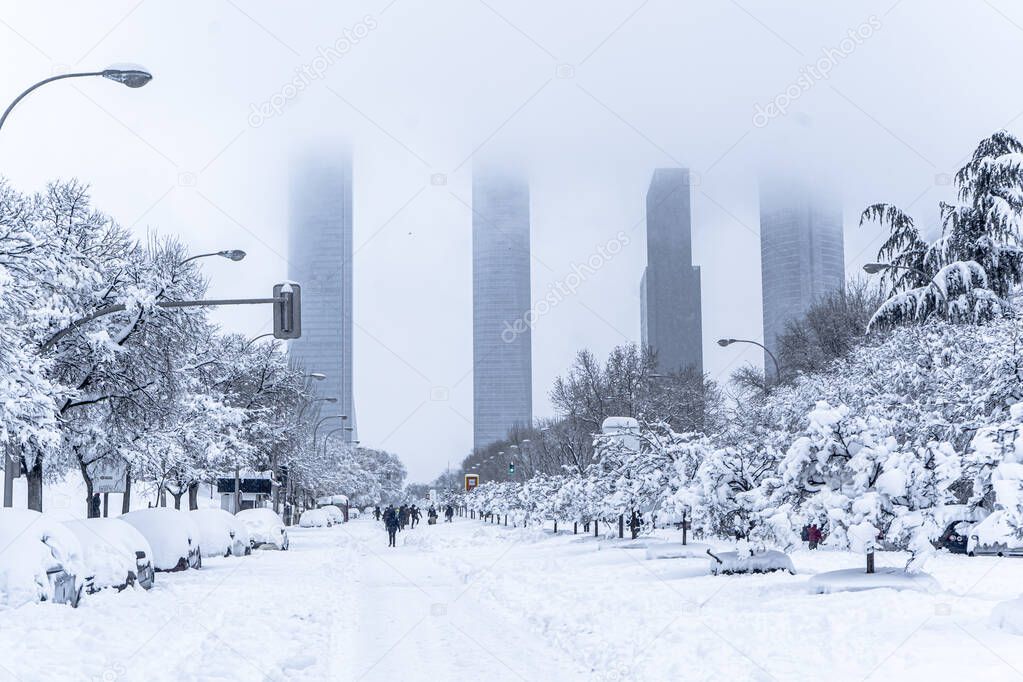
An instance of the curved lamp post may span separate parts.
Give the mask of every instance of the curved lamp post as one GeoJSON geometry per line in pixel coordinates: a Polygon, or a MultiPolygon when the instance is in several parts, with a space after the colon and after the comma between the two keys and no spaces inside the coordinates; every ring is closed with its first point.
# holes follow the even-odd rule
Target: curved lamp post
{"type": "Polygon", "coordinates": [[[179,266],[194,260],[207,257],[218,256],[237,262],[243,260],[246,256],[246,252],[241,250],[222,250],[222,251],[200,254],[192,256],[180,261],[179,266]]]}
{"type": "Polygon", "coordinates": [[[338,399],[335,397],[324,397],[320,398],[316,398],[306,403],[302,408],[299,413],[298,417],[296,421],[301,422],[304,413],[308,407],[314,403],[318,402],[322,402],[337,403],[338,399]]]}
{"type": "Polygon", "coordinates": [[[743,343],[755,345],[763,349],[771,359],[774,365],[776,372],[776,377],[780,377],[780,366],[777,359],[774,354],[761,343],[751,340],[729,338],[717,340],[718,346],[725,347],[737,343],[743,343]]]}
{"type": "Polygon", "coordinates": [[[921,269],[910,266],[898,265],[887,263],[868,263],[863,266],[864,273],[870,274],[876,274],[888,270],[904,270],[916,273],[928,281],[930,287],[934,288],[938,293],[941,298],[947,302],[947,296],[944,290],[938,286],[934,279],[921,269]]]}
{"type": "Polygon", "coordinates": [[[314,451],[315,451],[317,439],[317,433],[320,426],[324,422],[331,419],[338,419],[347,420],[348,416],[346,415],[329,415],[319,420],[314,428],[313,435],[313,441],[314,451]]]}
{"type": "Polygon", "coordinates": [[[0,129],[16,105],[29,94],[41,86],[58,80],[87,77],[102,77],[122,84],[131,88],[139,88],[147,84],[153,77],[151,73],[141,68],[109,68],[101,71],[61,74],[44,79],[31,86],[15,98],[0,117],[0,129]]]}

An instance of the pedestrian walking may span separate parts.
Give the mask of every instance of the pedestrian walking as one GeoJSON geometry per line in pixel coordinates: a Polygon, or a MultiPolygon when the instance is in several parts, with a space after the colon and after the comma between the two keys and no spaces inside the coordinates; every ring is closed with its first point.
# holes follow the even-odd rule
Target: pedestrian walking
{"type": "Polygon", "coordinates": [[[383,513],[383,519],[388,535],[388,547],[396,547],[396,532],[398,531],[399,525],[398,515],[393,506],[389,505],[383,513]]]}
{"type": "Polygon", "coordinates": [[[446,505],[445,514],[445,522],[452,522],[452,518],[454,514],[454,511],[452,505],[446,505]]]}
{"type": "Polygon", "coordinates": [[[816,550],[822,539],[822,532],[818,525],[815,523],[809,526],[807,530],[807,536],[809,548],[811,550],[816,550]]]}
{"type": "Polygon", "coordinates": [[[415,505],[413,505],[410,510],[411,526],[414,529],[420,520],[421,518],[421,510],[415,505]]]}
{"type": "Polygon", "coordinates": [[[376,506],[373,513],[376,521],[380,521],[381,519],[381,510],[379,506],[376,506]]]}
{"type": "Polygon", "coordinates": [[[408,508],[404,505],[400,505],[398,512],[398,521],[399,525],[398,530],[404,530],[408,523],[409,517],[409,513],[408,508]]]}

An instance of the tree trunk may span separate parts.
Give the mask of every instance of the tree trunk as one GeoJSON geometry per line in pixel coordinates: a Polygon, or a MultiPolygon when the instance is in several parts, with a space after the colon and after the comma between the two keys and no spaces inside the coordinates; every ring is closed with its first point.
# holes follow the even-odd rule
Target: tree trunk
{"type": "Polygon", "coordinates": [[[872,550],[867,553],[866,558],[866,562],[867,566],[866,571],[867,574],[871,574],[875,573],[874,553],[872,550]]]}
{"type": "Polygon", "coordinates": [[[174,499],[174,508],[179,511],[181,507],[181,500],[185,492],[185,491],[179,488],[177,491],[172,491],[171,494],[174,499]]]}
{"type": "Polygon", "coordinates": [[[198,504],[197,500],[198,498],[199,482],[191,482],[188,487],[189,510],[198,510],[198,504]]]}
{"type": "Polygon", "coordinates": [[[43,468],[41,455],[36,457],[33,465],[27,469],[27,500],[28,508],[37,511],[42,512],[43,508],[43,468]]]}
{"type": "Polygon", "coordinates": [[[573,534],[577,534],[578,532],[578,522],[574,522],[573,525],[573,534]]]}
{"type": "Polygon", "coordinates": [[[122,514],[126,514],[130,511],[131,491],[131,483],[132,483],[130,466],[126,471],[125,486],[125,491],[122,497],[122,514]]]}

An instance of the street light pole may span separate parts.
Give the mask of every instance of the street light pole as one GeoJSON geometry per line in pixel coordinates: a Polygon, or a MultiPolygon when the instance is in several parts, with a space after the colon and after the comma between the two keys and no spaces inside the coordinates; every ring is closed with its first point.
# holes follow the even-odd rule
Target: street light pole
{"type": "Polygon", "coordinates": [[[194,260],[207,257],[216,256],[222,257],[236,262],[244,259],[247,255],[245,251],[239,250],[223,250],[221,251],[194,255],[183,260],[178,263],[179,266],[194,260]]]}
{"type": "Polygon", "coordinates": [[[109,68],[101,71],[61,74],[44,79],[36,83],[25,90],[13,100],[0,117],[0,130],[14,107],[30,93],[46,84],[60,80],[75,78],[92,77],[100,76],[121,83],[130,88],[139,88],[148,83],[152,78],[152,74],[142,68],[122,69],[109,68]]]}
{"type": "Polygon", "coordinates": [[[863,270],[868,274],[876,274],[886,270],[904,270],[913,272],[928,280],[928,286],[935,289],[943,301],[947,302],[947,294],[942,288],[938,286],[933,277],[929,276],[926,272],[916,267],[886,263],[868,263],[863,266],[863,270]]]}
{"type": "Polygon", "coordinates": [[[763,349],[772,360],[776,371],[776,377],[780,377],[780,366],[775,355],[761,343],[756,341],[750,340],[729,338],[727,339],[721,339],[717,342],[719,346],[724,347],[737,343],[743,343],[755,345],[763,349]]]}

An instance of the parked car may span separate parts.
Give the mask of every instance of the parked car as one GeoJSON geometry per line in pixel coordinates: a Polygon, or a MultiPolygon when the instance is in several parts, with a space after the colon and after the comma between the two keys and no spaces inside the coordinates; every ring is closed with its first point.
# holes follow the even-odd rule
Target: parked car
{"type": "Polygon", "coordinates": [[[7,508],[1,508],[0,513],[0,605],[14,607],[36,601],[50,601],[77,606],[85,583],[85,577],[81,546],[75,534],[55,518],[32,510],[7,508]]]}
{"type": "Polygon", "coordinates": [[[281,517],[270,508],[255,508],[240,511],[235,517],[247,527],[250,538],[250,542],[253,548],[269,548],[281,550],[287,550],[289,546],[289,538],[281,517]]]}
{"type": "Polygon", "coordinates": [[[330,515],[323,509],[309,509],[304,511],[301,515],[299,523],[300,527],[306,528],[313,527],[329,527],[333,525],[330,515]]]}
{"type": "Polygon", "coordinates": [[[136,583],[148,591],[154,585],[155,571],[152,561],[152,550],[147,540],[133,525],[116,518],[93,518],[67,521],[63,524],[76,536],[82,548],[85,576],[85,591],[90,594],[106,588],[113,588],[120,591],[136,583]]]}
{"type": "Polygon", "coordinates": [[[361,513],[358,507],[353,506],[349,508],[349,519],[354,519],[359,518],[361,513]]]}
{"type": "Polygon", "coordinates": [[[224,556],[242,556],[251,553],[251,547],[249,533],[245,524],[237,520],[235,516],[225,510],[216,508],[194,510],[190,512],[200,531],[200,544],[203,557],[224,556]]]}
{"type": "Polygon", "coordinates": [[[949,523],[934,544],[939,549],[943,548],[954,554],[968,554],[968,543],[969,535],[974,524],[972,521],[959,520],[949,523]]]}
{"type": "Polygon", "coordinates": [[[332,505],[327,505],[320,508],[320,510],[326,513],[331,523],[335,524],[344,523],[344,512],[339,507],[332,505]]]}
{"type": "Polygon", "coordinates": [[[152,551],[153,565],[156,571],[177,571],[189,568],[201,569],[202,557],[200,545],[201,534],[197,525],[188,512],[167,508],[151,508],[131,512],[118,517],[136,528],[150,544],[152,551]]]}
{"type": "Polygon", "coordinates": [[[969,532],[966,552],[969,556],[984,555],[1009,556],[1023,556],[1023,538],[1018,537],[1011,519],[1005,510],[1001,509],[993,512],[986,518],[972,527],[969,532]]]}

